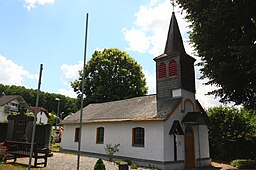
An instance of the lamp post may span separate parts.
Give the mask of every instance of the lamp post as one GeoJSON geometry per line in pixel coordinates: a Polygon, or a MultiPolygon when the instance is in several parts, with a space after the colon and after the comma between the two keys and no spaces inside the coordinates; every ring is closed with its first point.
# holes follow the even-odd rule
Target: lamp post
{"type": "Polygon", "coordinates": [[[60,100],[59,98],[55,98],[56,101],[58,101],[58,104],[56,116],[57,116],[55,122],[55,130],[57,130],[57,118],[59,114],[60,100]]]}

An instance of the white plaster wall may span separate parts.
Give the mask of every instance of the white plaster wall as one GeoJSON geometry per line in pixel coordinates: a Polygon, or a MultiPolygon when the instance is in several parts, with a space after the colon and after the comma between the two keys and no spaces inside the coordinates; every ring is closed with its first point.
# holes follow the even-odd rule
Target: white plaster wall
{"type": "MultiPolygon", "coordinates": [[[[119,156],[150,160],[162,161],[164,160],[163,143],[163,121],[147,121],[137,122],[133,121],[133,122],[129,121],[129,122],[100,123],[92,123],[83,125],[82,136],[81,151],[105,154],[104,146],[109,143],[116,144],[120,144],[119,151],[116,155],[119,156]],[[132,128],[140,127],[144,128],[145,132],[145,143],[144,147],[132,147],[132,128]],[[99,127],[104,127],[104,144],[96,144],[96,129],[99,127]]],[[[75,129],[79,125],[64,125],[64,129],[61,146],[63,150],[64,149],[77,150],[77,142],[74,142],[74,135],[75,129]]]]}
{"type": "Polygon", "coordinates": [[[64,125],[63,128],[64,130],[63,131],[61,143],[61,147],[62,149],[73,150],[77,150],[78,148],[78,143],[76,142],[74,142],[75,132],[75,128],[79,127],[79,124],[73,124],[69,125],[64,125]]]}
{"type": "Polygon", "coordinates": [[[40,123],[40,119],[41,119],[41,123],[46,124],[47,124],[48,120],[48,118],[44,112],[41,112],[37,113],[37,123],[40,123]]]}
{"type": "Polygon", "coordinates": [[[8,114],[4,112],[5,106],[1,106],[0,109],[0,122],[6,122],[7,120],[7,118],[8,114]]]}
{"type": "Polygon", "coordinates": [[[209,144],[208,133],[208,129],[206,125],[199,125],[197,129],[197,126],[193,126],[194,131],[195,143],[195,158],[197,159],[202,158],[200,159],[204,158],[208,158],[210,157],[209,150],[209,144]],[[199,155],[199,151],[198,134],[198,128],[199,130],[200,146],[200,157],[199,155]]]}
{"type": "MultiPolygon", "coordinates": [[[[165,121],[164,126],[164,147],[165,147],[164,151],[165,161],[174,161],[174,146],[173,135],[169,135],[170,130],[173,124],[174,120],[178,120],[182,126],[182,125],[181,122],[181,121],[185,115],[185,113],[180,112],[181,110],[181,103],[177,108],[167,120],[165,121]]],[[[184,144],[184,136],[182,135],[178,135],[177,138],[177,160],[184,160],[185,149],[184,144]]],[[[184,132],[184,128],[182,127],[182,128],[184,132]]]]}
{"type": "MultiPolygon", "coordinates": [[[[195,107],[195,96],[193,93],[186,90],[180,89],[180,92],[183,96],[182,102],[181,103],[168,119],[165,121],[164,126],[164,146],[165,148],[164,153],[165,161],[174,161],[174,156],[173,135],[169,135],[169,132],[172,126],[174,120],[178,120],[179,121],[184,133],[185,133],[185,126],[181,122],[185,116],[188,112],[193,112],[195,108],[192,107],[191,103],[187,102],[184,108],[184,102],[186,99],[190,99],[195,107]]],[[[177,138],[177,160],[185,160],[185,141],[184,135],[178,135],[177,138]]],[[[197,129],[194,129],[194,133],[195,131],[197,129]]]]}

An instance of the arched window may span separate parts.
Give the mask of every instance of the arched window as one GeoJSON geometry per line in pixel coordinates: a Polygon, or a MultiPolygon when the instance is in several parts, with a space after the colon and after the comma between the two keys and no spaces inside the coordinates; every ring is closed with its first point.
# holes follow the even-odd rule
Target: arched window
{"type": "Polygon", "coordinates": [[[174,76],[178,75],[177,74],[177,65],[175,60],[171,60],[169,64],[169,77],[174,76]]]}
{"type": "Polygon", "coordinates": [[[103,144],[104,142],[104,127],[99,127],[97,128],[96,137],[96,143],[99,144],[103,144]]]}
{"type": "Polygon", "coordinates": [[[132,146],[139,147],[144,147],[144,136],[145,136],[144,132],[144,128],[138,127],[134,128],[132,130],[132,146]]]}
{"type": "Polygon", "coordinates": [[[184,106],[185,112],[193,112],[194,110],[194,105],[192,101],[192,100],[187,98],[187,99],[184,100],[184,106]]]}
{"type": "Polygon", "coordinates": [[[158,72],[158,76],[161,80],[161,78],[166,78],[166,64],[165,63],[161,63],[162,64],[159,64],[158,72]]]}

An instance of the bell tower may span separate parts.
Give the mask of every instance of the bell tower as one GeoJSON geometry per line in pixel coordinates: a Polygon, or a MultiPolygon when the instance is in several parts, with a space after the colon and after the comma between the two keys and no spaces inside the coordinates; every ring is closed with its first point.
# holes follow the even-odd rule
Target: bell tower
{"type": "Polygon", "coordinates": [[[184,47],[182,38],[176,18],[173,11],[170,23],[166,42],[165,49],[163,54],[153,59],[156,63],[156,78],[157,100],[158,102],[168,100],[174,97],[183,97],[185,94],[195,99],[195,84],[194,65],[195,59],[187,54],[184,47]]]}

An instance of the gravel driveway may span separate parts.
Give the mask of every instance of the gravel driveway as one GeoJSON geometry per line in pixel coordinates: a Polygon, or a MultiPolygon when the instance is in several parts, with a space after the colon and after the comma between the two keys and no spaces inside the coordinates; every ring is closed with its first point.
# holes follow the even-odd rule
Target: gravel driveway
{"type": "MultiPolygon", "coordinates": [[[[76,170],[77,168],[77,155],[64,153],[54,153],[54,155],[53,156],[48,158],[47,168],[31,168],[35,170],[41,170],[39,169],[46,170],[76,170]]],[[[97,160],[97,158],[89,157],[85,156],[81,156],[80,159],[80,170],[93,170],[95,164],[97,160]]],[[[220,163],[212,162],[213,167],[203,168],[195,168],[190,170],[198,170],[196,169],[203,170],[224,170],[237,169],[233,167],[232,166],[220,163]]],[[[109,161],[104,161],[105,166],[107,170],[118,170],[118,166],[114,163],[108,162],[109,161]]],[[[27,166],[29,162],[29,158],[18,158],[16,163],[21,164],[27,166]]],[[[151,169],[142,168],[136,169],[138,170],[149,170],[151,169]]],[[[33,163],[34,159],[32,162],[33,163]]]]}
{"type": "MultiPolygon", "coordinates": [[[[44,170],[76,170],[77,168],[77,155],[71,154],[58,153],[54,153],[54,155],[53,156],[48,158],[48,159],[47,167],[42,169],[44,170]]],[[[80,169],[83,170],[93,170],[94,168],[94,166],[97,160],[97,158],[89,157],[85,156],[81,156],[80,159],[80,169]]],[[[108,162],[109,161],[104,161],[104,162],[106,169],[107,170],[118,170],[118,166],[114,163],[108,162]]],[[[29,158],[18,158],[16,163],[28,165],[29,162],[29,158]]],[[[140,170],[146,170],[141,168],[140,168],[140,170]]],[[[32,165],[34,161],[35,160],[32,160],[32,165]]],[[[37,168],[32,168],[35,169],[37,168]]]]}

